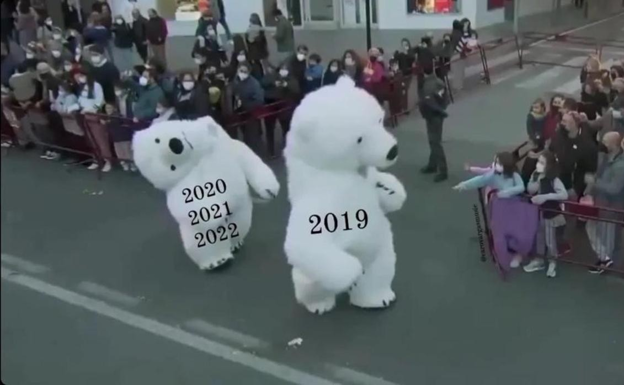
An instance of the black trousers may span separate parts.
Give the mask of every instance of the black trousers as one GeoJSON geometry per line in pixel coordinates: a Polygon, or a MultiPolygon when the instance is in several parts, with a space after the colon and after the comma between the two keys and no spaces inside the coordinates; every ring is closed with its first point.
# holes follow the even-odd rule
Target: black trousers
{"type": "Polygon", "coordinates": [[[241,128],[243,135],[243,140],[246,145],[260,157],[262,158],[264,154],[264,149],[262,141],[262,131],[261,122],[258,120],[252,120],[242,126],[241,128]]]}
{"type": "Polygon", "coordinates": [[[443,125],[444,119],[441,117],[431,117],[426,119],[426,123],[429,146],[430,146],[430,156],[427,168],[436,169],[441,174],[447,174],[447,163],[442,141],[443,125]]]}
{"type": "Polygon", "coordinates": [[[147,44],[137,43],[135,43],[136,48],[138,53],[143,61],[146,63],[148,59],[148,48],[147,44]]]}
{"type": "Polygon", "coordinates": [[[286,136],[289,130],[292,117],[292,111],[283,112],[277,116],[273,116],[265,119],[266,138],[269,154],[271,156],[276,156],[275,145],[275,136],[276,122],[279,120],[282,131],[282,144],[285,145],[286,141],[286,136]]]}

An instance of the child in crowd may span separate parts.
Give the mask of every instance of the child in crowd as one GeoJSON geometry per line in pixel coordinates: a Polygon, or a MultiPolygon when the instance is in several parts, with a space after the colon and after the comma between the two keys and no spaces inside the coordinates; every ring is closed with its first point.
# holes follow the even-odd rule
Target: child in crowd
{"type": "Polygon", "coordinates": [[[530,145],[530,149],[522,167],[521,174],[524,182],[527,183],[533,172],[538,161],[538,159],[545,146],[545,142],[544,135],[546,119],[546,106],[544,101],[540,98],[539,98],[533,102],[531,109],[527,116],[526,127],[528,137],[530,145]]]}
{"type": "MultiPolygon", "coordinates": [[[[505,199],[515,197],[525,192],[525,185],[520,175],[516,170],[516,165],[514,156],[508,152],[503,152],[498,154],[493,165],[492,170],[468,180],[460,183],[453,188],[458,191],[472,190],[485,187],[496,191],[497,197],[505,199]]],[[[518,268],[522,260],[522,255],[515,255],[509,265],[513,268],[518,268]]]]}
{"type": "Polygon", "coordinates": [[[331,85],[336,84],[340,76],[344,74],[343,70],[341,68],[340,61],[336,59],[332,59],[329,63],[325,72],[323,76],[322,86],[331,85]]]}
{"type": "Polygon", "coordinates": [[[309,56],[308,65],[305,72],[306,82],[306,87],[305,92],[306,94],[316,90],[321,87],[323,79],[323,67],[321,64],[322,59],[319,54],[314,53],[309,56]]]}
{"type": "Polygon", "coordinates": [[[115,105],[111,104],[106,104],[104,108],[107,118],[103,121],[114,145],[115,153],[119,161],[121,166],[124,171],[137,171],[136,167],[132,161],[133,157],[132,148],[132,140],[133,132],[131,127],[127,124],[125,124],[127,121],[120,114],[115,105]]]}
{"type": "Polygon", "coordinates": [[[539,257],[534,259],[523,268],[527,273],[543,270],[545,266],[544,256],[548,261],[547,277],[554,278],[556,274],[556,259],[560,254],[559,246],[562,242],[566,224],[565,217],[561,214],[547,210],[561,210],[559,203],[568,199],[568,193],[562,182],[558,177],[558,163],[553,153],[546,151],[540,155],[534,171],[529,181],[527,189],[529,194],[533,195],[531,202],[537,205],[541,205],[543,209],[541,213],[540,228],[537,239],[537,249],[539,257]]]}

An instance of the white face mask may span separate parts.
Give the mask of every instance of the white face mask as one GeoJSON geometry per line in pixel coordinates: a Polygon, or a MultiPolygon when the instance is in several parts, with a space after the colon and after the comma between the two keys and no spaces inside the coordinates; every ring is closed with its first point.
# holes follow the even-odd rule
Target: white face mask
{"type": "Polygon", "coordinates": [[[65,72],[70,72],[73,68],[73,66],[71,65],[65,65],[64,68],[65,72]]]}
{"type": "Polygon", "coordinates": [[[66,94],[66,92],[64,90],[60,89],[59,88],[58,95],[61,96],[65,96],[66,94]]]}
{"type": "Polygon", "coordinates": [[[115,90],[115,94],[118,98],[119,97],[123,96],[124,92],[121,90],[115,90]]]}
{"type": "Polygon", "coordinates": [[[345,60],[345,64],[349,66],[352,66],[354,64],[354,60],[351,58],[346,58],[345,60]]]}
{"type": "Polygon", "coordinates": [[[36,56],[32,53],[26,53],[25,57],[28,59],[32,59],[36,56]]]}
{"type": "Polygon", "coordinates": [[[91,59],[92,63],[96,65],[101,63],[102,61],[102,57],[100,56],[92,56],[91,59]]]}
{"type": "Polygon", "coordinates": [[[78,62],[80,62],[81,58],[81,55],[76,55],[75,57],[75,61],[78,62]]]}
{"type": "Polygon", "coordinates": [[[280,76],[285,77],[287,77],[289,73],[290,72],[286,69],[281,69],[279,72],[280,76]]]}
{"type": "Polygon", "coordinates": [[[537,163],[536,165],[536,169],[537,173],[543,174],[545,170],[545,165],[542,163],[537,163]]]}
{"type": "Polygon", "coordinates": [[[60,34],[53,34],[53,39],[56,40],[60,40],[62,39],[62,35],[60,34]]]}
{"type": "Polygon", "coordinates": [[[244,55],[238,55],[237,58],[238,62],[242,62],[246,61],[246,56],[244,55]]]}
{"type": "Polygon", "coordinates": [[[330,69],[331,72],[334,73],[338,71],[338,67],[336,66],[331,66],[330,69]]]}
{"type": "Polygon", "coordinates": [[[117,21],[116,19],[116,24],[118,25],[122,25],[123,24],[123,20],[118,19],[117,21]]]}
{"type": "Polygon", "coordinates": [[[61,56],[61,52],[59,51],[53,50],[55,51],[51,51],[52,56],[55,58],[59,58],[61,56]]]}
{"type": "Polygon", "coordinates": [[[195,58],[194,60],[197,65],[200,65],[204,64],[204,60],[199,58],[195,58]]]}
{"type": "Polygon", "coordinates": [[[142,86],[147,86],[148,82],[148,79],[146,77],[142,76],[139,80],[139,84],[142,86]]]}
{"type": "Polygon", "coordinates": [[[382,57],[381,55],[377,57],[377,61],[382,62],[383,62],[384,58],[383,60],[383,55],[382,57]]]}
{"type": "Polygon", "coordinates": [[[498,163],[495,163],[494,168],[495,172],[498,173],[502,173],[504,170],[503,166],[498,163]]]}
{"type": "Polygon", "coordinates": [[[297,59],[300,61],[304,61],[306,57],[306,55],[302,53],[298,53],[297,55],[297,59]]]}
{"type": "Polygon", "coordinates": [[[247,79],[249,75],[248,73],[239,72],[238,75],[239,79],[243,81],[247,79]]]}
{"type": "Polygon", "coordinates": [[[208,36],[213,37],[217,34],[216,33],[214,30],[210,29],[209,29],[207,33],[208,33],[208,36]]]}
{"type": "Polygon", "coordinates": [[[186,81],[182,82],[182,85],[185,90],[189,91],[193,89],[195,84],[191,81],[186,81]]]}
{"type": "Polygon", "coordinates": [[[77,79],[78,83],[82,84],[86,84],[87,80],[85,77],[81,77],[77,79]]]}
{"type": "Polygon", "coordinates": [[[51,26],[53,25],[53,21],[51,20],[46,20],[45,23],[47,26],[51,26]]]}

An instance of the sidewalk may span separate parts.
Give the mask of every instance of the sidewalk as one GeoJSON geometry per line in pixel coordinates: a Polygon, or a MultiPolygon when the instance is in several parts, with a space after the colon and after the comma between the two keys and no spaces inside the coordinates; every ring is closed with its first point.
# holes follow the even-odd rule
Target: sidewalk
{"type": "MultiPolygon", "coordinates": [[[[363,55],[366,51],[366,29],[344,29],[342,30],[295,30],[295,37],[297,44],[306,44],[312,52],[320,54],[325,64],[332,58],[340,58],[346,49],[353,49],[363,55]]],[[[612,9],[608,7],[599,7],[600,3],[596,3],[595,7],[590,7],[588,19],[584,17],[583,11],[572,7],[565,7],[555,12],[550,12],[519,18],[519,31],[528,31],[550,33],[568,30],[611,16],[623,11],[622,7],[612,9]]],[[[451,30],[450,24],[448,30],[436,30],[432,31],[420,30],[372,30],[373,45],[381,47],[385,50],[387,57],[400,47],[401,38],[408,38],[414,46],[427,32],[433,32],[436,39],[441,38],[443,34],[451,30]]],[[[191,51],[194,41],[194,37],[187,36],[170,38],[167,45],[167,52],[172,70],[192,69],[196,67],[191,56],[191,51]]],[[[478,30],[481,42],[487,42],[497,38],[513,36],[513,22],[506,22],[478,30]]],[[[272,39],[268,36],[270,53],[276,52],[276,48],[272,39]]]]}

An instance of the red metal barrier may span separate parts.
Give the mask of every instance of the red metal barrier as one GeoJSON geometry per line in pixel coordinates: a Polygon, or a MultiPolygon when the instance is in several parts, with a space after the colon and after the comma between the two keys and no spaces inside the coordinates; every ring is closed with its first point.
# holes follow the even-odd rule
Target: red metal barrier
{"type": "MultiPolygon", "coordinates": [[[[489,251],[490,257],[502,278],[506,279],[507,276],[504,269],[499,263],[494,251],[493,240],[485,195],[483,189],[478,189],[478,206],[474,205],[475,219],[481,248],[482,260],[486,261],[486,252],[489,251]],[[485,245],[488,246],[486,251],[485,245]]],[[[589,207],[576,202],[567,201],[562,203],[563,210],[554,210],[539,208],[540,212],[551,212],[583,220],[616,224],[620,226],[624,226],[624,210],[593,206],[591,208],[596,212],[590,215],[580,214],[581,210],[589,207]],[[605,213],[619,215],[623,219],[614,219],[600,217],[605,213]]],[[[588,267],[595,266],[591,263],[576,258],[572,258],[573,252],[557,257],[557,261],[588,267]]],[[[624,256],[619,254],[620,260],[614,260],[615,263],[621,265],[603,269],[607,271],[618,274],[624,275],[624,262],[621,260],[624,256]]],[[[582,248],[579,244],[584,238],[575,237],[571,245],[572,249],[582,248]]],[[[596,257],[587,259],[596,261],[596,257]]],[[[615,231],[621,231],[619,228],[615,231]]],[[[624,246],[620,244],[620,248],[624,246]]]]}

